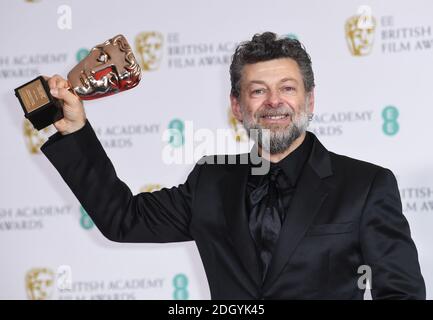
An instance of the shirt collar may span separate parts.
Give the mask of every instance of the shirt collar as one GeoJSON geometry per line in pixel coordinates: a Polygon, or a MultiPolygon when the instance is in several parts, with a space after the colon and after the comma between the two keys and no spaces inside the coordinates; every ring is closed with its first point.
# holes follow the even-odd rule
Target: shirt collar
{"type": "MultiPolygon", "coordinates": [[[[296,185],[303,168],[308,159],[312,148],[313,142],[312,134],[307,131],[304,139],[300,146],[299,146],[293,151],[283,159],[276,163],[270,163],[270,167],[277,166],[281,167],[290,185],[294,186],[296,185]]],[[[250,177],[249,182],[255,186],[259,185],[264,177],[263,175],[253,176],[250,169],[250,177]]],[[[263,158],[262,161],[266,161],[263,158]]]]}
{"type": "Polygon", "coordinates": [[[312,148],[312,139],[308,131],[305,136],[304,140],[301,145],[288,155],[277,163],[271,163],[271,166],[278,166],[282,168],[291,185],[294,186],[296,185],[303,168],[309,156],[310,152],[312,148]]]}

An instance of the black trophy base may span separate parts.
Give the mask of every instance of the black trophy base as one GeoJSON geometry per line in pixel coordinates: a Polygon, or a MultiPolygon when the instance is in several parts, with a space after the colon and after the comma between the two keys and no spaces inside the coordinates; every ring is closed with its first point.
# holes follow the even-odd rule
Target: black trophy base
{"type": "Polygon", "coordinates": [[[62,102],[50,94],[50,90],[47,82],[41,75],[33,80],[15,89],[15,93],[22,107],[26,118],[31,122],[35,129],[40,130],[63,118],[62,102]]]}

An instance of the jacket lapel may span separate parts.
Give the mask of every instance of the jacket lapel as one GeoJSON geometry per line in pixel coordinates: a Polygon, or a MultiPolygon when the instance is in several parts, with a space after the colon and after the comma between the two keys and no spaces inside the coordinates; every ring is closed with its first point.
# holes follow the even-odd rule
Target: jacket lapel
{"type": "Polygon", "coordinates": [[[263,289],[266,291],[274,282],[278,277],[285,265],[289,262],[290,258],[318,212],[328,194],[328,187],[322,179],[332,174],[332,171],[328,152],[313,135],[314,142],[309,159],[304,168],[299,180],[298,185],[292,200],[281,229],[279,239],[276,245],[270,267],[266,276],[263,289]]]}
{"type": "Polygon", "coordinates": [[[229,232],[234,246],[242,264],[256,286],[252,290],[256,292],[260,285],[260,273],[255,245],[249,230],[247,213],[245,207],[246,187],[248,179],[249,165],[226,165],[227,170],[225,175],[220,182],[220,187],[223,191],[223,200],[224,214],[226,219],[229,232]]]}

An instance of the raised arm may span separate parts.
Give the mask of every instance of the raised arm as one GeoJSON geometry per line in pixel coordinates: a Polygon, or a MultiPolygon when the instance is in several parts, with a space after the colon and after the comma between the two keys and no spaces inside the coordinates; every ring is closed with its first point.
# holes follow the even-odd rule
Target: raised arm
{"type": "Polygon", "coordinates": [[[58,89],[52,94],[64,101],[65,118],[54,124],[59,131],[55,134],[40,148],[58,171],[94,222],[100,231],[110,240],[121,242],[168,242],[192,240],[189,231],[189,225],[195,188],[199,173],[200,165],[196,166],[185,183],[170,189],[164,188],[160,191],[141,193],[134,196],[126,184],[119,179],[113,166],[85,115],[82,102],[71,93],[66,90],[64,80],[52,77],[49,81],[50,87],[58,89]]]}

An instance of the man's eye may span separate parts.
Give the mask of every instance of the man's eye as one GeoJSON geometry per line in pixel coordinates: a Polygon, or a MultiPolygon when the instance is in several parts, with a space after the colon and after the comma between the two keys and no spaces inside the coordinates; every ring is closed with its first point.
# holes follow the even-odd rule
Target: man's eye
{"type": "Polygon", "coordinates": [[[265,93],[265,89],[256,89],[252,91],[252,94],[255,95],[259,95],[265,93]]]}
{"type": "Polygon", "coordinates": [[[291,92],[295,91],[295,88],[294,87],[286,86],[284,88],[283,86],[283,91],[287,92],[291,92]]]}

